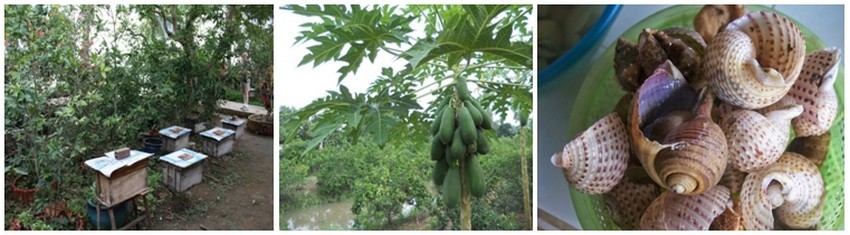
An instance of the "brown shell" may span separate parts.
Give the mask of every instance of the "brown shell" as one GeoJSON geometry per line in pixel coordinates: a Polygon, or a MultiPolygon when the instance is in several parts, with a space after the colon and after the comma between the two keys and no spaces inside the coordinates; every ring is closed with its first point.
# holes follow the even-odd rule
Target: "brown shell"
{"type": "Polygon", "coordinates": [[[798,104],[802,104],[805,110],[802,116],[793,120],[793,124],[796,136],[808,136],[819,135],[828,132],[838,113],[838,99],[834,85],[837,75],[841,54],[840,48],[828,48],[813,52],[807,56],[798,80],[796,81],[787,95],[795,100],[798,104]]]}
{"type": "Polygon", "coordinates": [[[702,194],[694,195],[684,195],[673,193],[669,191],[663,193],[651,203],[644,214],[641,219],[641,229],[647,230],[707,230],[712,222],[729,207],[733,206],[731,204],[729,190],[722,186],[717,186],[702,194]]]}
{"type": "Polygon", "coordinates": [[[812,211],[822,211],[822,201],[825,189],[823,179],[817,167],[810,161],[796,153],[786,152],[772,166],[747,175],[741,194],[742,210],[745,220],[745,227],[749,230],[770,230],[774,228],[774,209],[777,218],[785,224],[792,228],[809,228],[819,221],[821,213],[812,211]]]}
{"type": "Polygon", "coordinates": [[[820,167],[824,161],[828,153],[829,144],[830,140],[830,132],[827,132],[821,135],[804,137],[798,137],[794,139],[788,147],[788,151],[798,153],[806,157],[816,165],[820,167]]]}
{"type": "Polygon", "coordinates": [[[663,182],[662,186],[676,193],[692,195],[703,193],[716,185],[722,176],[728,161],[728,149],[726,139],[720,127],[711,120],[710,111],[713,104],[713,97],[710,92],[702,92],[703,97],[698,106],[694,118],[680,125],[666,136],[663,143],[681,143],[681,148],[671,148],[662,150],[658,153],[657,158],[652,161],[658,171],[658,176],[663,182]]]}
{"type": "Polygon", "coordinates": [[[623,90],[629,92],[633,92],[640,86],[641,80],[640,82],[641,73],[639,65],[637,61],[638,53],[637,45],[623,38],[619,38],[615,49],[616,53],[614,59],[615,76],[616,80],[623,90]]]}
{"type": "Polygon", "coordinates": [[[660,195],[660,189],[653,183],[636,183],[624,178],[616,187],[609,192],[605,194],[605,201],[612,218],[622,229],[631,230],[639,228],[641,217],[652,201],[660,195]]]}
{"type": "MultiPolygon", "coordinates": [[[[668,142],[664,139],[654,139],[647,135],[645,128],[652,122],[676,110],[689,109],[693,107],[696,99],[695,91],[689,87],[679,71],[669,60],[658,67],[655,71],[641,86],[636,92],[633,99],[629,130],[632,142],[632,149],[649,176],[657,183],[664,188],[671,189],[667,179],[661,177],[659,173],[663,165],[659,163],[670,157],[658,159],[661,151],[672,148],[680,150],[689,144],[684,141],[674,142],[668,142]]],[[[689,128],[695,128],[698,124],[690,124],[689,128]]],[[[677,168],[682,165],[678,165],[671,168],[677,168]]],[[[719,181],[720,174],[716,174],[719,181]]],[[[688,185],[694,186],[696,184],[692,183],[688,185]]],[[[722,141],[725,147],[725,140],[722,141]]],[[[696,143],[695,147],[700,145],[696,143]]],[[[676,177],[680,178],[681,174],[676,177]]]]}
{"type": "Polygon", "coordinates": [[[774,12],[750,12],[728,24],[725,29],[709,42],[702,71],[702,75],[717,94],[718,98],[733,105],[747,109],[755,109],[762,108],[774,103],[784,96],[795,82],[803,65],[805,54],[805,41],[798,27],[788,19],[774,12]]]}
{"type": "Polygon", "coordinates": [[[599,120],[578,136],[564,146],[563,151],[553,155],[551,159],[553,165],[562,168],[565,177],[572,187],[581,192],[589,194],[600,194],[611,190],[623,177],[629,156],[629,146],[625,127],[620,117],[616,113],[612,113],[599,120]]]}
{"type": "Polygon", "coordinates": [[[802,111],[802,107],[798,105],[794,105],[784,109],[772,111],[768,114],[778,120],[772,120],[754,111],[748,110],[737,110],[728,115],[722,122],[722,129],[725,134],[729,149],[730,159],[730,164],[738,170],[746,172],[752,172],[766,167],[776,161],[784,152],[789,140],[789,128],[791,119],[799,115],[802,111]]]}
{"type": "Polygon", "coordinates": [[[742,16],[746,12],[743,6],[739,5],[705,5],[698,13],[694,19],[694,24],[695,28],[702,36],[705,40],[709,41],[728,23],[742,16]]]}
{"type": "Polygon", "coordinates": [[[741,214],[741,203],[739,199],[737,200],[733,199],[734,206],[732,208],[728,208],[719,216],[713,221],[709,228],[711,230],[733,230],[735,231],[740,230],[744,230],[743,223],[744,220],[741,214]]]}

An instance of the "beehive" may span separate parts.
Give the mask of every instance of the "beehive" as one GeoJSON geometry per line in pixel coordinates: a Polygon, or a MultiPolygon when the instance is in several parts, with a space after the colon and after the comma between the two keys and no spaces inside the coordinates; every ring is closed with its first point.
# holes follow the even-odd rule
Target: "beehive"
{"type": "Polygon", "coordinates": [[[187,147],[189,143],[189,134],[191,130],[187,128],[175,125],[161,130],[158,132],[164,137],[164,148],[166,152],[172,152],[187,147]]]}
{"type": "Polygon", "coordinates": [[[221,120],[222,124],[222,127],[226,129],[233,130],[235,133],[234,139],[239,140],[244,135],[247,121],[246,119],[243,119],[233,116],[229,118],[224,118],[221,120]]]}
{"type": "Polygon", "coordinates": [[[183,192],[187,190],[191,187],[201,182],[203,177],[203,163],[207,156],[203,154],[184,148],[158,158],[163,161],[163,177],[162,179],[168,187],[178,192],[183,192]]]}
{"type": "Polygon", "coordinates": [[[103,156],[86,161],[85,164],[90,168],[94,170],[96,174],[96,196],[98,200],[107,207],[111,207],[130,199],[146,190],[147,170],[147,158],[154,154],[131,150],[130,156],[121,160],[116,160],[114,152],[108,152],[103,156]]]}
{"type": "Polygon", "coordinates": [[[219,157],[228,154],[232,151],[234,140],[234,132],[235,131],[218,127],[216,127],[209,130],[200,133],[201,137],[202,135],[201,152],[202,152],[212,157],[219,157]]]}

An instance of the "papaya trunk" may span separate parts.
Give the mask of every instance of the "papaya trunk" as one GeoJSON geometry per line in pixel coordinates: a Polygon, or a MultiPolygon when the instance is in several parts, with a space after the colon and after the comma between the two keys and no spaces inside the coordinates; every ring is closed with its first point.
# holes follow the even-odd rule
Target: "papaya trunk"
{"type": "MultiPolygon", "coordinates": [[[[471,225],[471,202],[470,193],[467,186],[468,185],[467,181],[466,174],[461,173],[461,200],[460,204],[461,206],[460,210],[461,230],[472,230],[471,225]]],[[[461,172],[466,172],[464,171],[469,170],[464,168],[466,168],[465,161],[460,161],[460,168],[461,172]]]]}
{"type": "Polygon", "coordinates": [[[531,214],[530,203],[530,195],[529,178],[527,170],[526,149],[526,143],[525,128],[520,128],[521,154],[521,165],[523,192],[523,208],[525,220],[525,227],[530,230],[532,226],[531,214]]]}

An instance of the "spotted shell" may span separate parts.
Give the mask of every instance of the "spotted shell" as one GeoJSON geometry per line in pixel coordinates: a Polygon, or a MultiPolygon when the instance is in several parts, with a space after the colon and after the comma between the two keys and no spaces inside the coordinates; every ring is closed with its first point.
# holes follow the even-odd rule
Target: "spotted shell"
{"type": "Polygon", "coordinates": [[[724,118],[720,125],[725,134],[729,149],[730,165],[743,172],[752,172],[766,167],[774,162],[782,155],[789,141],[790,123],[792,118],[799,116],[803,109],[800,105],[794,105],[781,109],[772,111],[765,116],[754,111],[741,109],[734,111],[724,118]]]}
{"type": "Polygon", "coordinates": [[[817,167],[811,161],[796,153],[786,152],[773,164],[769,167],[750,174],[746,178],[741,192],[742,212],[745,219],[744,224],[748,230],[770,230],[774,228],[774,212],[779,220],[791,228],[809,228],[815,225],[820,219],[823,204],[824,188],[824,181],[817,167]]]}
{"type": "MultiPolygon", "coordinates": [[[[718,184],[727,187],[732,195],[738,195],[740,192],[747,173],[736,169],[734,166],[727,166],[721,180],[718,184]]],[[[731,158],[729,163],[731,165],[731,158]]]]}
{"type": "Polygon", "coordinates": [[[702,194],[694,195],[686,195],[678,194],[668,191],[663,193],[651,203],[644,214],[641,218],[641,229],[648,230],[707,230],[714,219],[723,213],[728,207],[732,207],[729,190],[723,186],[717,186],[702,194]]]}
{"type": "Polygon", "coordinates": [[[840,49],[834,47],[813,52],[807,56],[799,77],[790,90],[787,95],[792,98],[798,103],[803,105],[805,111],[800,117],[793,120],[793,124],[796,136],[808,136],[819,135],[828,132],[830,127],[837,116],[838,106],[838,98],[834,86],[837,75],[841,54],[840,49]]]}
{"type": "Polygon", "coordinates": [[[646,209],[654,199],[658,197],[661,193],[659,187],[653,183],[639,183],[623,178],[619,184],[612,190],[605,194],[605,200],[609,213],[614,221],[623,229],[635,229],[639,228],[640,220],[646,209]]]}
{"type": "Polygon", "coordinates": [[[805,40],[799,28],[788,19],[776,13],[760,11],[761,12],[750,12],[728,24],[725,29],[710,41],[706,50],[705,59],[701,74],[708,82],[709,86],[715,90],[718,98],[732,105],[747,109],[758,109],[774,103],[784,96],[795,82],[803,65],[805,54],[805,40]]]}
{"type": "Polygon", "coordinates": [[[625,127],[622,120],[617,113],[612,113],[599,120],[578,136],[564,146],[563,151],[555,154],[551,157],[552,164],[561,168],[566,179],[574,189],[587,194],[600,194],[611,190],[623,177],[629,156],[629,145],[625,127]]]}

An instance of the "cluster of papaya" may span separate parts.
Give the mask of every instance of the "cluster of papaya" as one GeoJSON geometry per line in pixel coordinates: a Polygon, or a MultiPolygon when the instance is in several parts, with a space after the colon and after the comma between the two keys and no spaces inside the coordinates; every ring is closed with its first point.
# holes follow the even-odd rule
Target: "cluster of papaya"
{"type": "Polygon", "coordinates": [[[462,187],[467,187],[472,196],[479,197],[485,195],[486,189],[483,170],[479,162],[478,156],[489,153],[490,149],[489,142],[482,130],[493,130],[494,126],[491,112],[482,108],[478,101],[471,97],[465,79],[458,78],[454,87],[456,95],[445,96],[437,107],[434,121],[431,128],[432,139],[431,158],[435,163],[432,174],[432,179],[435,184],[442,187],[442,196],[447,207],[456,207],[460,201],[462,187]],[[463,173],[464,180],[460,179],[463,173]]]}

